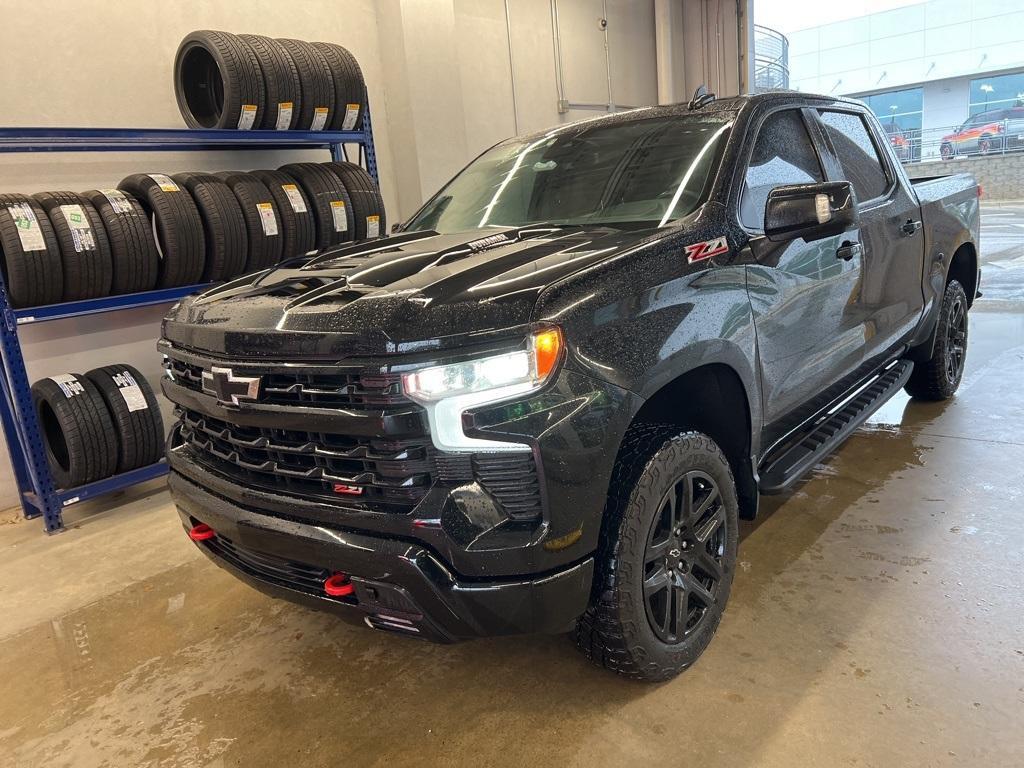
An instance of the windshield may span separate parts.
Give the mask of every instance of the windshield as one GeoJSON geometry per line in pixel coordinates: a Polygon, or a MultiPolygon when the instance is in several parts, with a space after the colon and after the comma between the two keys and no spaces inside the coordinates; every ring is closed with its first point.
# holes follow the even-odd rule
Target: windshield
{"type": "Polygon", "coordinates": [[[543,222],[558,225],[602,225],[626,227],[663,226],[666,222],[685,216],[701,204],[730,123],[720,118],[668,117],[609,123],[601,120],[554,130],[535,140],[510,139],[485,152],[443,188],[410,222],[406,229],[450,233],[490,227],[514,227],[543,222]]]}

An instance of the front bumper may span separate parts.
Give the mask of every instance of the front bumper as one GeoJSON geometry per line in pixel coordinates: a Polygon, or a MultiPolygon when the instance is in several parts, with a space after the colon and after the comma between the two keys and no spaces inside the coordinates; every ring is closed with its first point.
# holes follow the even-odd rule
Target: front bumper
{"type": "Polygon", "coordinates": [[[400,539],[355,532],[271,516],[238,505],[208,491],[173,471],[169,483],[186,530],[201,522],[216,530],[218,536],[196,544],[217,564],[266,594],[332,612],[352,622],[445,642],[479,636],[563,632],[587,608],[595,564],[591,556],[549,573],[517,579],[459,581],[424,545],[400,539]],[[348,574],[356,591],[349,597],[331,598],[318,588],[318,576],[336,572],[348,574]]]}

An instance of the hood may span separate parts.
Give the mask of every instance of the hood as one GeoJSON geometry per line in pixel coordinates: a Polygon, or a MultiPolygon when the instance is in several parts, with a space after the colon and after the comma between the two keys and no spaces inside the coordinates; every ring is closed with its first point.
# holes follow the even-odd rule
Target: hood
{"type": "Polygon", "coordinates": [[[401,352],[438,350],[483,341],[529,325],[538,296],[546,287],[579,270],[645,242],[660,239],[664,232],[652,229],[628,231],[603,227],[559,227],[539,225],[524,228],[492,229],[442,235],[435,232],[415,232],[349,246],[334,248],[232,281],[176,304],[164,320],[164,337],[174,344],[228,356],[260,356],[281,359],[330,359],[401,352]]]}

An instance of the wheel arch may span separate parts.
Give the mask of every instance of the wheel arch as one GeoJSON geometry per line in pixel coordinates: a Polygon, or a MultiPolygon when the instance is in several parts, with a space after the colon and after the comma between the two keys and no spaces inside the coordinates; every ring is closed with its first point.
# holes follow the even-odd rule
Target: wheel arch
{"type": "Polygon", "coordinates": [[[662,423],[707,434],[718,444],[729,461],[737,486],[741,518],[752,519],[756,516],[758,498],[756,476],[752,459],[754,432],[752,428],[753,413],[749,396],[743,378],[735,368],[725,363],[716,362],[704,364],[688,370],[665,383],[646,398],[633,417],[630,426],[642,423],[662,423]]]}
{"type": "Polygon", "coordinates": [[[968,299],[968,307],[972,306],[976,295],[978,284],[978,259],[976,247],[972,241],[966,241],[959,246],[950,260],[944,285],[948,285],[951,280],[956,279],[963,287],[968,299]]]}

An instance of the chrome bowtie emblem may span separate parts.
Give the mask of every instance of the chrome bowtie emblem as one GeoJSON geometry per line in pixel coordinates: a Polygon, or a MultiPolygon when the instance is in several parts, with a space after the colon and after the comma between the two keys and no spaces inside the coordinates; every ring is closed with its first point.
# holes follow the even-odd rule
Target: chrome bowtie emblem
{"type": "Polygon", "coordinates": [[[215,395],[218,401],[225,404],[239,405],[241,400],[256,401],[259,396],[261,377],[254,377],[236,376],[230,368],[213,366],[210,370],[202,372],[202,383],[204,391],[215,395]]]}

